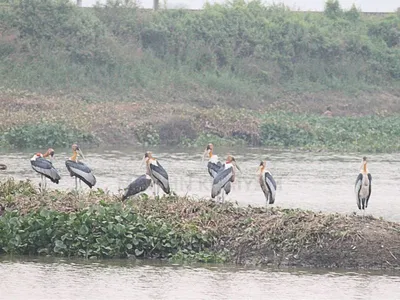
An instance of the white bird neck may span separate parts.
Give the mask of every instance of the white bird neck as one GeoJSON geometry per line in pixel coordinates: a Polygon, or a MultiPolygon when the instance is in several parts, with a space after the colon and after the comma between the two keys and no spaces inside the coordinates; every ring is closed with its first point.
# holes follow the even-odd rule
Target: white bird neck
{"type": "Polygon", "coordinates": [[[213,163],[219,162],[218,161],[218,156],[216,155],[211,155],[209,161],[213,163]]]}
{"type": "Polygon", "coordinates": [[[36,154],[32,156],[34,157],[31,158],[31,161],[35,161],[37,158],[42,157],[41,155],[39,156],[36,154]]]}

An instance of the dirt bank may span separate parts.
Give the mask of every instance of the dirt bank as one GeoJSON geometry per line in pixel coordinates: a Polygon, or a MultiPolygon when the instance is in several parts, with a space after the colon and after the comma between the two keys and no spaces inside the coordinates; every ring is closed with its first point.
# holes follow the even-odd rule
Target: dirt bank
{"type": "MultiPolygon", "coordinates": [[[[202,97],[196,105],[172,98],[166,103],[141,94],[143,97],[132,102],[110,101],[104,102],[81,95],[39,95],[27,92],[15,92],[2,90],[0,94],[0,132],[6,132],[11,129],[23,126],[34,126],[41,123],[64,124],[72,131],[77,130],[95,137],[99,144],[133,145],[138,144],[165,144],[175,145],[193,142],[199,136],[209,134],[225,139],[239,138],[252,145],[260,145],[260,125],[263,120],[261,114],[282,110],[299,114],[310,113],[321,115],[325,110],[327,106],[331,106],[334,116],[354,116],[371,115],[386,116],[400,113],[400,96],[396,91],[381,93],[366,93],[357,97],[342,94],[337,92],[325,93],[306,93],[300,94],[278,93],[276,99],[264,103],[262,107],[248,108],[233,108],[225,105],[219,106],[214,101],[210,107],[206,96],[202,97]]],[[[35,138],[25,137],[33,142],[35,138]]]]}

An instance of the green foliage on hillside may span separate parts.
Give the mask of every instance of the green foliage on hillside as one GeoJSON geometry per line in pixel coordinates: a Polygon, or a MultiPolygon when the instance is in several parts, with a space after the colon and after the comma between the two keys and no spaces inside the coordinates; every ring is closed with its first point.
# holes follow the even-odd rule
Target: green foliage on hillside
{"type": "Polygon", "coordinates": [[[395,13],[385,17],[364,16],[354,7],[348,11],[343,11],[336,0],[328,0],[324,14],[292,12],[283,6],[267,6],[258,1],[233,0],[224,4],[206,5],[202,11],[167,10],[152,12],[140,10],[130,1],[109,1],[106,5],[92,9],[77,7],[67,0],[21,0],[2,13],[0,23],[7,24],[9,36],[3,35],[0,39],[0,79],[7,85],[18,88],[27,88],[39,90],[92,91],[100,95],[115,95],[128,97],[139,89],[151,90],[156,97],[166,97],[167,91],[195,91],[189,100],[196,101],[196,91],[215,91],[217,95],[207,96],[218,98],[219,94],[229,95],[233,105],[244,106],[240,99],[255,103],[262,99],[267,99],[277,90],[292,90],[300,92],[333,89],[351,91],[391,87],[399,88],[400,76],[400,15],[395,13]]]}

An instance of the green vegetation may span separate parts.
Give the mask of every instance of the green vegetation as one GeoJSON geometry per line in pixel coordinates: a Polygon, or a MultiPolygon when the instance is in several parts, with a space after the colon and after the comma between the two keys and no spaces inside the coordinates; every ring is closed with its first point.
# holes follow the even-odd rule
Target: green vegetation
{"type": "Polygon", "coordinates": [[[19,127],[12,127],[9,131],[4,133],[1,143],[17,148],[22,148],[35,147],[39,148],[50,147],[58,147],[69,146],[76,141],[78,141],[89,143],[95,143],[95,138],[90,134],[84,134],[75,129],[67,128],[64,124],[41,123],[34,125],[23,125],[19,127]]]}
{"type": "Polygon", "coordinates": [[[110,258],[119,257],[156,258],[210,262],[232,262],[240,264],[257,264],[288,265],[323,267],[344,267],[395,268],[400,266],[396,257],[400,256],[399,238],[400,232],[399,224],[367,217],[363,219],[355,216],[344,216],[336,214],[324,214],[292,209],[240,207],[230,204],[219,205],[211,201],[200,201],[174,196],[165,197],[157,200],[146,197],[139,197],[122,204],[120,196],[110,195],[99,189],[84,195],[58,191],[51,191],[41,194],[28,182],[17,182],[11,179],[0,183],[0,203],[7,208],[0,218],[0,253],[12,254],[67,256],[75,256],[87,258],[110,258]]]}
{"type": "Polygon", "coordinates": [[[300,92],[326,90],[345,90],[353,92],[398,86],[400,75],[399,25],[400,17],[396,14],[382,18],[366,17],[355,9],[343,13],[337,1],[327,1],[326,14],[304,13],[295,13],[282,6],[266,6],[257,1],[246,2],[241,0],[230,1],[225,4],[206,5],[202,11],[164,10],[154,13],[142,11],[134,6],[133,2],[109,1],[105,6],[94,9],[80,9],[66,0],[17,0],[1,18],[11,35],[0,42],[0,77],[9,87],[45,91],[64,90],[74,92],[90,91],[100,98],[136,99],[138,91],[162,101],[175,97],[183,97],[190,102],[197,102],[200,94],[207,95],[213,104],[217,98],[228,105],[257,107],[265,100],[276,99],[277,93],[286,90],[300,92]]]}
{"type": "Polygon", "coordinates": [[[164,10],[153,12],[137,8],[132,1],[110,1],[95,8],[78,8],[68,0],[15,0],[5,9],[0,9],[0,130],[0,145],[23,147],[65,146],[73,141],[94,143],[198,146],[212,141],[216,144],[241,144],[335,150],[386,152],[400,150],[397,142],[400,107],[400,18],[399,12],[383,16],[364,15],[354,7],[344,12],[337,0],[327,0],[325,13],[306,13],[294,12],[282,6],[267,6],[258,1],[233,0],[224,4],[206,5],[202,11],[164,10]],[[321,114],[329,104],[333,107],[335,118],[327,119],[312,114],[321,114]]]}
{"type": "Polygon", "coordinates": [[[400,151],[400,142],[396,137],[400,135],[400,117],[397,116],[384,118],[376,116],[366,116],[362,118],[352,117],[341,117],[331,118],[309,115],[299,115],[281,112],[277,113],[263,115],[265,120],[261,126],[261,138],[262,144],[268,146],[304,148],[314,150],[319,149],[323,150],[342,151],[391,152],[400,151]]]}

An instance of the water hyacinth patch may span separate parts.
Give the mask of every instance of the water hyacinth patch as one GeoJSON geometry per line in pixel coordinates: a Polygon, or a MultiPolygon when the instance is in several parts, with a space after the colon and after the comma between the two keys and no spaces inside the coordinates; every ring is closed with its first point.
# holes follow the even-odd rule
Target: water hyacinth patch
{"type": "Polygon", "coordinates": [[[317,213],[298,209],[254,207],[240,207],[231,203],[220,205],[208,200],[199,200],[174,195],[157,199],[146,197],[132,199],[123,204],[120,201],[122,195],[112,195],[95,191],[78,197],[76,194],[58,191],[49,191],[44,194],[31,191],[32,186],[30,182],[5,183],[0,186],[0,202],[7,208],[0,218],[0,254],[50,255],[54,256],[94,258],[151,258],[206,262],[223,262],[258,265],[284,265],[326,267],[365,268],[400,268],[397,258],[400,254],[400,224],[370,217],[364,217],[317,213]]]}

